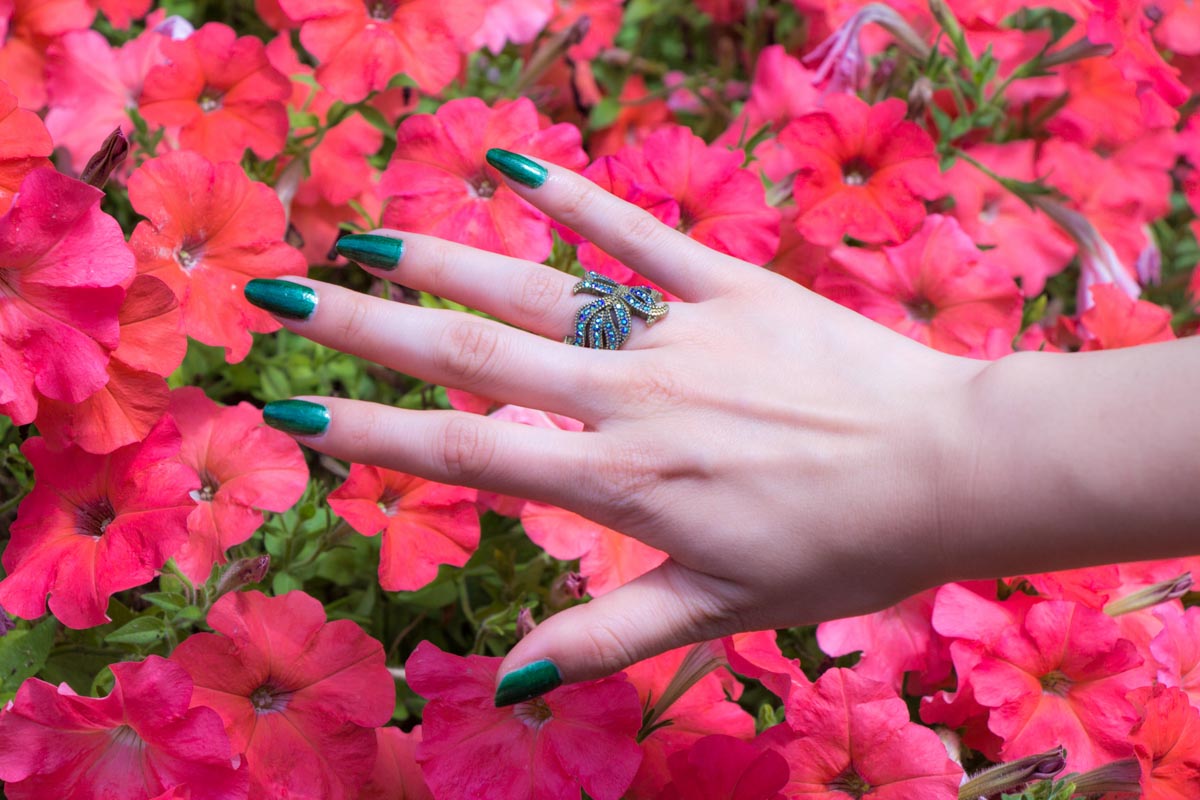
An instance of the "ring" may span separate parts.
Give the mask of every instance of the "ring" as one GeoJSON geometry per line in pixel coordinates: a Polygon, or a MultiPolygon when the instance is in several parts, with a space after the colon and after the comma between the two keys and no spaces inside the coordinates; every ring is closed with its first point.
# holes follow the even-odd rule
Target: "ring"
{"type": "Polygon", "coordinates": [[[592,301],[580,308],[576,314],[574,332],[564,338],[564,343],[591,348],[617,350],[625,343],[630,331],[630,313],[643,318],[648,327],[667,315],[669,307],[662,299],[662,293],[646,285],[626,286],[598,273],[589,271],[572,289],[573,295],[582,292],[600,296],[597,300],[592,301]]]}

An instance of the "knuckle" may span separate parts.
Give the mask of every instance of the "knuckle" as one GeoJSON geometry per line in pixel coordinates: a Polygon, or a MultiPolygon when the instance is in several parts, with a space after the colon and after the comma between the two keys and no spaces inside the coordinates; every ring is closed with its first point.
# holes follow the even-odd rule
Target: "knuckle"
{"type": "Polygon", "coordinates": [[[344,342],[358,343],[366,332],[368,327],[367,323],[370,315],[367,298],[352,296],[347,299],[347,303],[343,313],[337,323],[337,329],[344,342]]]}
{"type": "Polygon", "coordinates": [[[608,485],[613,501],[628,508],[644,507],[650,505],[653,492],[659,480],[659,471],[655,463],[656,458],[651,447],[643,444],[627,442],[621,442],[613,447],[608,457],[608,468],[602,472],[608,485]]]}
{"type": "Polygon", "coordinates": [[[536,321],[545,320],[564,298],[563,287],[560,273],[537,267],[519,280],[519,285],[513,304],[516,311],[521,318],[536,321]]]}
{"type": "MultiPolygon", "coordinates": [[[[382,422],[378,413],[367,404],[359,404],[363,408],[357,408],[353,416],[353,423],[346,435],[346,440],[352,453],[370,455],[375,450],[375,443],[379,441],[382,422]]],[[[360,454],[357,458],[364,458],[360,454]]]]}
{"type": "Polygon", "coordinates": [[[443,294],[447,279],[452,273],[452,269],[450,249],[443,243],[431,243],[426,250],[422,260],[425,276],[425,290],[435,295],[443,294]]]}
{"type": "Polygon", "coordinates": [[[665,228],[664,224],[648,212],[639,209],[630,211],[620,225],[619,244],[625,258],[635,260],[652,252],[660,246],[665,228]]]}
{"type": "Polygon", "coordinates": [[[594,202],[594,193],[581,185],[572,185],[565,192],[559,203],[555,216],[570,227],[574,228],[576,222],[588,218],[594,202]]]}
{"type": "MultiPolygon", "coordinates": [[[[637,653],[633,652],[607,621],[600,621],[584,628],[583,634],[586,645],[591,651],[589,662],[600,672],[607,675],[617,672],[638,661],[637,653]]],[[[621,623],[620,619],[612,622],[621,623]]]]}
{"type": "Polygon", "coordinates": [[[490,468],[495,452],[495,436],[479,420],[469,417],[454,416],[442,427],[439,445],[441,462],[445,472],[452,482],[469,485],[484,476],[490,468]]]}
{"type": "Polygon", "coordinates": [[[629,394],[653,403],[666,406],[676,406],[685,403],[687,393],[682,381],[674,372],[666,369],[641,370],[630,379],[629,394]]]}
{"type": "Polygon", "coordinates": [[[485,382],[488,375],[494,368],[495,359],[501,346],[499,332],[491,326],[470,319],[448,324],[437,351],[436,362],[452,383],[461,386],[470,386],[485,382]]]}

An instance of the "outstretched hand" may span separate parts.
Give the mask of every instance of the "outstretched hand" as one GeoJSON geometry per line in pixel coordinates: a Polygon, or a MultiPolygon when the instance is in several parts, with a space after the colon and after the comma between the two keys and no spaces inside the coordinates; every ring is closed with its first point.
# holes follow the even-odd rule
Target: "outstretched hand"
{"type": "MultiPolygon", "coordinates": [[[[828,301],[782,276],[707,248],[567,169],[508,155],[515,192],[680,299],[650,328],[636,318],[621,350],[595,350],[562,343],[587,295],[571,294],[577,279],[556,269],[420,235],[384,230],[359,240],[359,259],[373,274],[483,311],[510,325],[455,311],[403,305],[312,280],[295,280],[315,291],[315,300],[280,316],[285,326],[303,336],[424,380],[582,420],[582,433],[541,429],[454,411],[414,411],[337,398],[307,398],[329,409],[325,432],[301,437],[302,443],[334,457],[558,505],[669,553],[662,566],[613,592],[552,616],[516,645],[502,665],[500,675],[548,658],[566,682],[596,678],[675,647],[740,631],[792,626],[877,610],[952,577],[956,567],[943,557],[938,508],[950,451],[970,441],[964,400],[983,363],[940,354],[828,301]]],[[[553,688],[544,678],[525,694],[553,688]]]]}

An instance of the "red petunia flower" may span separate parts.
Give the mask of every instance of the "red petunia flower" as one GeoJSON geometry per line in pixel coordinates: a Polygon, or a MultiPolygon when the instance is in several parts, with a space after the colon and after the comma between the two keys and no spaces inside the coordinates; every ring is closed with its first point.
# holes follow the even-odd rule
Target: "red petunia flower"
{"type": "Polygon", "coordinates": [[[941,635],[972,644],[977,656],[969,667],[955,658],[959,690],[969,686],[975,701],[987,710],[987,728],[1004,742],[999,751],[985,753],[995,760],[1009,760],[1034,754],[1061,744],[1068,750],[1068,770],[1084,771],[1131,754],[1127,733],[1137,717],[1124,695],[1144,682],[1143,661],[1130,641],[1120,637],[1117,621],[1102,612],[1068,601],[1038,601],[1018,595],[999,603],[952,584],[938,590],[932,624],[941,635]]]}
{"type": "Polygon", "coordinates": [[[555,32],[565,30],[575,23],[583,16],[588,16],[588,27],[583,40],[568,49],[568,57],[577,62],[584,62],[593,59],[603,50],[612,46],[621,27],[623,12],[623,0],[571,0],[557,3],[554,17],[549,21],[548,30],[555,32]]]}
{"type": "MultiPolygon", "coordinates": [[[[753,171],[741,168],[743,152],[705,143],[684,126],[662,126],[647,137],[640,147],[625,147],[614,156],[598,159],[582,173],[603,188],[650,211],[656,217],[704,245],[758,265],[766,264],[774,255],[779,244],[780,211],[766,204],[762,183],[753,171]]],[[[601,272],[623,283],[641,279],[630,270],[589,242],[579,246],[580,263],[587,269],[601,272]]]]}
{"type": "Polygon", "coordinates": [[[48,158],[54,150],[54,144],[40,118],[35,113],[17,107],[17,98],[4,82],[0,80],[0,214],[6,212],[11,205],[14,194],[27,174],[39,167],[49,166],[48,158]]]}
{"type": "Polygon", "coordinates": [[[37,414],[37,394],[75,404],[95,393],[106,383],[109,352],[117,346],[119,333],[118,311],[125,293],[123,286],[133,279],[132,259],[116,221],[98,208],[103,195],[99,190],[45,167],[27,174],[7,214],[0,218],[0,367],[0,413],[10,416],[17,425],[31,422],[37,414]]]}
{"type": "Polygon", "coordinates": [[[194,504],[188,494],[200,485],[195,472],[177,461],[181,439],[173,421],[165,415],[143,441],[100,457],[72,448],[55,454],[41,437],[27,439],[20,450],[33,465],[36,478],[34,489],[22,500],[2,562],[9,575],[0,583],[0,605],[16,616],[32,619],[44,614],[49,593],[49,609],[66,627],[85,628],[109,622],[106,610],[111,594],[147,583],[186,540],[186,519],[194,504]]]}
{"type": "Polygon", "coordinates": [[[220,718],[211,708],[189,707],[194,687],[185,670],[160,656],[149,656],[145,661],[113,663],[114,688],[105,698],[78,697],[65,683],[58,687],[35,678],[25,681],[14,699],[0,714],[0,776],[9,800],[39,800],[56,796],[76,800],[143,800],[154,795],[198,800],[240,800],[247,795],[247,771],[232,751],[220,718]]]}
{"type": "Polygon", "coordinates": [[[327,621],[322,603],[300,591],[270,598],[257,591],[227,593],[211,607],[207,621],[216,634],[194,634],[180,644],[170,657],[190,674],[196,686],[191,705],[212,707],[222,718],[235,752],[244,752],[250,776],[250,800],[267,800],[280,797],[320,797],[329,800],[353,800],[370,775],[377,751],[375,729],[390,720],[394,705],[395,684],[386,667],[382,645],[350,620],[327,621]]]}
{"type": "Polygon", "coordinates": [[[849,669],[830,669],[809,687],[799,687],[792,692],[786,705],[786,722],[771,728],[759,737],[762,744],[778,750],[790,764],[790,775],[784,790],[785,797],[809,800],[844,800],[848,796],[869,800],[908,800],[917,796],[925,800],[956,800],[963,770],[947,757],[944,746],[934,731],[911,722],[906,705],[889,686],[861,676],[849,669]]]}
{"type": "Polygon", "coordinates": [[[378,753],[369,781],[363,786],[357,800],[435,800],[426,784],[416,757],[416,749],[421,740],[421,726],[417,725],[407,734],[397,727],[387,726],[376,729],[378,753]]]}
{"type": "Polygon", "coordinates": [[[1200,796],[1200,710],[1190,704],[1188,695],[1178,689],[1158,684],[1135,689],[1128,697],[1142,717],[1129,733],[1141,770],[1140,783],[1144,800],[1187,800],[1200,796]]]}
{"type": "Polygon", "coordinates": [[[384,89],[395,76],[405,74],[425,93],[438,93],[457,76],[461,65],[461,44],[478,28],[484,8],[478,0],[279,0],[280,9],[289,17],[302,25],[300,36],[304,48],[318,59],[317,80],[341,100],[352,103],[363,100],[370,92],[384,89]]]}
{"type": "Polygon", "coordinates": [[[147,121],[165,126],[181,128],[179,138],[181,147],[193,150],[214,161],[240,161],[245,149],[250,148],[260,158],[271,158],[281,152],[287,138],[288,118],[284,103],[292,93],[288,79],[269,64],[262,41],[254,36],[239,37],[231,27],[213,22],[203,26],[185,40],[164,42],[161,47],[169,63],[153,67],[146,76],[140,100],[140,111],[147,121]]]}
{"type": "Polygon", "coordinates": [[[980,261],[980,253],[953,218],[931,214],[913,237],[901,245],[874,250],[837,246],[830,256],[839,267],[817,275],[813,288],[828,297],[929,346],[952,354],[991,358],[1011,350],[1011,341],[1021,325],[1022,297],[1014,281],[1000,269],[980,261]]]}
{"type": "Polygon", "coordinates": [[[907,240],[926,218],[922,199],[934,199],[945,193],[944,183],[937,164],[934,143],[927,133],[915,124],[905,120],[906,103],[894,98],[872,106],[852,95],[830,95],[825,98],[824,108],[793,121],[780,132],[779,142],[788,152],[797,173],[794,190],[798,210],[797,227],[810,242],[827,245],[840,242],[845,235],[870,243],[898,243],[907,240]]]}
{"type": "Polygon", "coordinates": [[[414,691],[429,700],[423,711],[422,739],[416,753],[433,796],[486,797],[490,800],[565,800],[578,798],[581,788],[597,800],[615,800],[623,796],[637,769],[642,755],[635,740],[641,721],[641,710],[635,689],[620,675],[599,680],[562,686],[538,698],[499,709],[494,704],[497,670],[502,659],[477,656],[462,657],[446,654],[428,641],[421,642],[405,664],[408,684],[414,691]]]}
{"type": "Polygon", "coordinates": [[[90,4],[105,14],[114,27],[120,29],[128,29],[132,22],[143,18],[149,12],[152,0],[89,0],[90,4]]]}
{"type": "Polygon", "coordinates": [[[44,74],[46,49],[55,38],[71,31],[87,29],[92,23],[95,13],[86,0],[0,0],[0,74],[24,108],[39,109],[46,104],[44,74]]]}
{"type": "Polygon", "coordinates": [[[178,299],[163,282],[151,275],[138,275],[131,284],[119,312],[120,344],[112,353],[107,367],[108,381],[100,390],[78,403],[40,397],[36,422],[39,431],[55,450],[74,445],[90,453],[108,453],[120,447],[142,441],[167,408],[170,394],[165,378],[180,365],[187,350],[178,299]]]}
{"type": "Polygon", "coordinates": [[[1080,320],[1090,337],[1084,343],[1082,350],[1114,349],[1147,343],[1172,340],[1176,338],[1171,326],[1171,314],[1169,310],[1150,302],[1133,299],[1114,284],[1097,284],[1090,287],[1095,304],[1080,315],[1080,320]]]}
{"type": "Polygon", "coordinates": [[[1150,643],[1148,649],[1158,666],[1157,680],[1164,685],[1176,687],[1186,692],[1194,705],[1200,708],[1200,607],[1194,606],[1184,610],[1170,604],[1165,604],[1153,611],[1164,626],[1150,643]]]}
{"type": "Polygon", "coordinates": [[[448,101],[433,114],[410,115],[398,127],[396,148],[379,187],[382,196],[390,198],[382,218],[385,226],[435,235],[499,253],[541,262],[550,254],[552,244],[550,219],[513,192],[484,158],[488,148],[502,148],[540,158],[576,170],[586,163],[578,129],[566,123],[543,127],[534,104],[525,97],[490,108],[479,98],[470,97],[448,101]]]}
{"type": "Polygon", "coordinates": [[[361,534],[371,536],[383,530],[379,570],[380,586],[389,591],[414,591],[436,579],[439,565],[464,566],[479,543],[480,525],[475,503],[477,491],[473,489],[437,483],[414,476],[373,466],[351,464],[350,477],[327,497],[331,508],[361,534]]]}
{"type": "Polygon", "coordinates": [[[659,796],[663,800],[785,800],[780,790],[786,785],[789,773],[788,764],[776,750],[762,749],[750,743],[728,736],[717,734],[698,739],[690,748],[672,753],[668,760],[672,782],[664,788],[659,796]]]}
{"type": "Polygon", "coordinates": [[[281,327],[274,317],[245,300],[242,290],[249,279],[305,274],[306,266],[300,253],[282,241],[287,223],[278,198],[266,185],[251,181],[237,164],[226,163],[215,165],[196,153],[181,150],[144,163],[129,179],[129,198],[135,210],[149,219],[139,223],[130,240],[139,272],[152,274],[166,282],[181,301],[186,334],[206,344],[225,347],[229,362],[243,360],[251,345],[250,331],[271,332],[281,327]]]}
{"type": "Polygon", "coordinates": [[[171,392],[170,411],[184,437],[179,459],[198,473],[202,484],[193,497],[198,503],[187,518],[189,541],[175,557],[177,565],[197,585],[207,580],[214,564],[226,564],[225,550],[248,539],[263,522],[263,511],[284,512],[297,502],[307,486],[309,471],[299,445],[291,436],[263,424],[261,409],[244,402],[227,407],[216,404],[197,387],[180,387],[171,392]]]}

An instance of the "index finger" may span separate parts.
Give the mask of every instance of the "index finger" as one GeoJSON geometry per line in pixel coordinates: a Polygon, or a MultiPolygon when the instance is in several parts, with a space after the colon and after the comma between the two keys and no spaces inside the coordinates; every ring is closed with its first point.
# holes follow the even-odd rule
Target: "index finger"
{"type": "Polygon", "coordinates": [[[679,231],[666,225],[645,210],[606,191],[582,175],[554,164],[497,148],[487,151],[487,162],[509,179],[511,187],[524,199],[554,219],[569,227],[636,271],[683,300],[697,302],[728,293],[736,287],[740,271],[734,260],[708,248],[679,231]]]}

